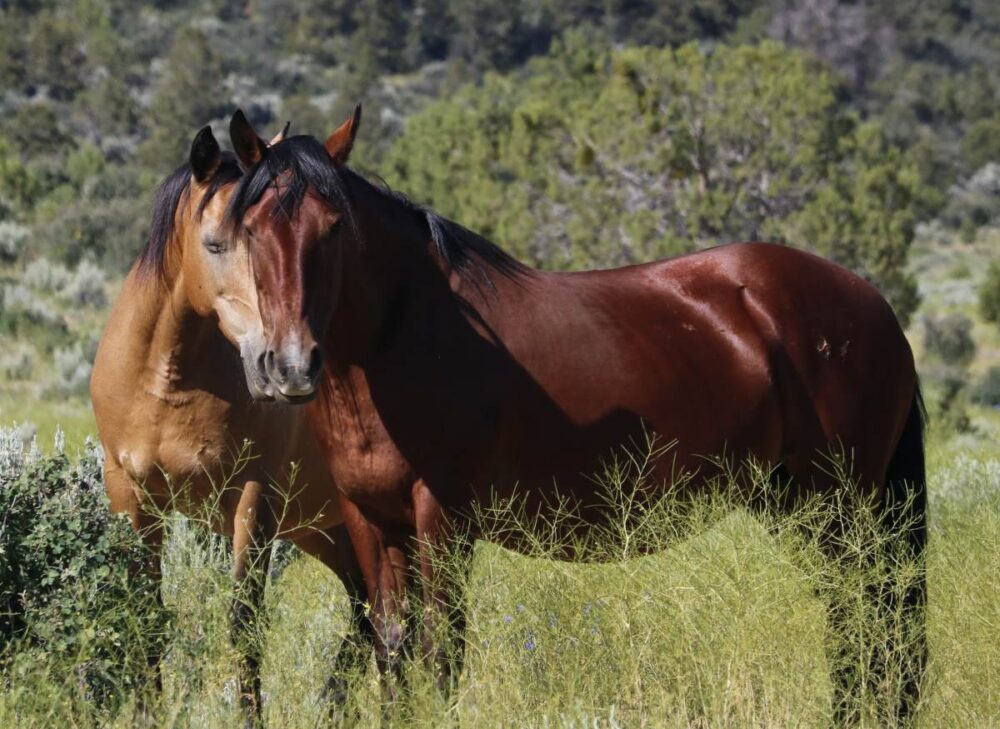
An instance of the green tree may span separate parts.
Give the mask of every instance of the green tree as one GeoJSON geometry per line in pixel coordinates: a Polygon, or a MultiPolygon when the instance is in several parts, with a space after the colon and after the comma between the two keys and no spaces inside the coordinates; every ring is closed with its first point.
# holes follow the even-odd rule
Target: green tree
{"type": "Polygon", "coordinates": [[[98,134],[114,136],[119,135],[124,136],[135,132],[139,121],[139,111],[136,103],[133,99],[126,84],[114,76],[109,76],[77,96],[76,102],[88,118],[92,120],[98,134]]]}
{"type": "Polygon", "coordinates": [[[0,53],[0,85],[4,88],[20,88],[25,79],[25,68],[27,52],[25,40],[26,31],[29,25],[29,18],[22,14],[9,10],[5,11],[0,10],[0,53]]]}
{"type": "Polygon", "coordinates": [[[51,103],[41,102],[23,104],[9,117],[3,120],[0,128],[20,154],[22,158],[26,160],[43,155],[59,155],[73,143],[69,135],[64,129],[58,107],[51,103]]]}
{"type": "Polygon", "coordinates": [[[178,32],[167,59],[165,78],[157,92],[148,114],[152,133],[140,151],[143,161],[151,167],[162,170],[174,167],[183,157],[195,130],[229,109],[222,87],[223,77],[222,64],[205,35],[197,30],[186,28],[178,32]]]}
{"type": "Polygon", "coordinates": [[[14,152],[10,143],[0,136],[0,217],[5,217],[12,213],[18,213],[23,218],[43,192],[41,183],[22,162],[19,156],[14,152]]]}
{"type": "Polygon", "coordinates": [[[840,141],[845,148],[842,159],[828,166],[828,184],[792,219],[804,242],[835,261],[860,272],[877,285],[893,306],[902,323],[906,325],[919,302],[916,280],[906,267],[918,211],[925,189],[916,166],[909,161],[900,149],[890,144],[876,122],[860,125],[855,133],[840,141]]]}
{"type": "Polygon", "coordinates": [[[322,139],[332,131],[334,127],[324,113],[305,94],[292,94],[284,98],[278,120],[278,126],[283,125],[287,122],[291,122],[290,134],[307,134],[322,139]]]}
{"type": "Polygon", "coordinates": [[[46,10],[41,12],[33,19],[28,36],[25,68],[28,74],[27,79],[30,83],[46,86],[54,98],[64,100],[72,97],[83,85],[80,70],[85,58],[81,50],[81,40],[78,29],[69,17],[46,10]]]}
{"type": "Polygon", "coordinates": [[[993,261],[988,268],[985,279],[980,287],[978,300],[980,313],[987,321],[1000,324],[1000,261],[993,261]]]}
{"type": "Polygon", "coordinates": [[[455,34],[451,43],[452,52],[480,70],[489,67],[502,69],[509,68],[522,52],[528,40],[522,24],[526,8],[522,0],[480,0],[474,3],[467,0],[449,0],[449,9],[455,25],[455,34]]]}
{"type": "Polygon", "coordinates": [[[103,172],[106,166],[105,156],[93,144],[85,143],[71,153],[66,160],[66,170],[69,180],[77,189],[81,189],[90,180],[103,172]]]}
{"type": "Polygon", "coordinates": [[[1000,163],[1000,112],[990,118],[982,119],[971,126],[961,140],[960,146],[963,168],[969,174],[973,173],[989,162],[995,162],[1000,163]]]}
{"type": "Polygon", "coordinates": [[[976,345],[971,333],[972,321],[962,314],[949,314],[942,316],[925,316],[923,321],[924,329],[924,345],[933,368],[932,372],[943,386],[936,416],[934,420],[936,426],[950,432],[967,432],[973,427],[968,412],[969,393],[968,382],[968,370],[976,352],[976,345]]]}

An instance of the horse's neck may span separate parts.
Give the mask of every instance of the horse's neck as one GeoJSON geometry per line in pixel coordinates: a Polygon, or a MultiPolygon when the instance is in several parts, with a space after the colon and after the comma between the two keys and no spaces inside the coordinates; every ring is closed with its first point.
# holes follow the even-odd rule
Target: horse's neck
{"type": "Polygon", "coordinates": [[[165,397],[174,392],[195,375],[193,364],[197,358],[198,350],[215,337],[222,337],[214,323],[199,316],[194,312],[183,290],[183,282],[179,280],[157,284],[139,280],[133,272],[121,297],[125,307],[124,316],[112,321],[123,358],[133,363],[138,386],[158,397],[165,397]]]}
{"type": "Polygon", "coordinates": [[[358,178],[352,184],[352,193],[355,200],[355,237],[344,246],[338,289],[339,295],[326,336],[327,354],[339,360],[340,369],[366,363],[379,349],[385,337],[390,336],[400,309],[408,304],[405,300],[417,289],[411,285],[413,276],[422,276],[432,265],[427,248],[431,236],[418,215],[394,200],[386,199],[366,181],[358,178]]]}

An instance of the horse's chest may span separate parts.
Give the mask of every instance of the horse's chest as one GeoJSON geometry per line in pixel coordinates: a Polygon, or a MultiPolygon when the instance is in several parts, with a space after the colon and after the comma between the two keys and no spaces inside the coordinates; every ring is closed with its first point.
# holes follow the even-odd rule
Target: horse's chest
{"type": "Polygon", "coordinates": [[[211,397],[193,395],[187,402],[166,407],[142,403],[134,409],[117,450],[119,462],[134,481],[145,484],[199,491],[241,470],[245,460],[244,441],[249,438],[249,430],[237,424],[240,419],[230,404],[211,397]]]}
{"type": "Polygon", "coordinates": [[[391,441],[384,439],[353,438],[333,441],[328,449],[328,460],[337,486],[356,503],[384,505],[399,498],[405,500],[414,479],[413,470],[407,460],[391,441]]]}

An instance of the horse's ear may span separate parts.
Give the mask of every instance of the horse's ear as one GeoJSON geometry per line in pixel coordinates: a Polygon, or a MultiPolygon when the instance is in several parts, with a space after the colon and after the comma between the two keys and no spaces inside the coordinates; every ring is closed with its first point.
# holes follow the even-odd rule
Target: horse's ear
{"type": "Polygon", "coordinates": [[[272,147],[281,142],[286,138],[290,127],[290,121],[286,121],[286,123],[282,129],[268,142],[268,146],[272,147]]]}
{"type": "Polygon", "coordinates": [[[267,143],[259,137],[246,118],[242,110],[238,109],[232,116],[230,124],[230,137],[234,151],[243,166],[248,169],[258,163],[267,154],[267,143]]]}
{"type": "Polygon", "coordinates": [[[195,180],[200,183],[207,181],[216,173],[221,161],[221,151],[210,126],[206,125],[197,134],[192,143],[189,160],[195,180]]]}
{"type": "Polygon", "coordinates": [[[325,146],[335,165],[344,165],[348,160],[361,119],[361,103],[355,106],[352,116],[339,127],[326,139],[325,146]]]}

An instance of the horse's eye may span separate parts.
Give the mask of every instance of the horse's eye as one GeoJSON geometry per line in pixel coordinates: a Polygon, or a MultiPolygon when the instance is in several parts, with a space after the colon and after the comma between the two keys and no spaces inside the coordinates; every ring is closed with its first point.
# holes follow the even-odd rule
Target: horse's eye
{"type": "Polygon", "coordinates": [[[212,254],[219,254],[224,251],[224,247],[222,243],[218,241],[213,239],[209,239],[204,242],[204,245],[208,252],[212,254]]]}

